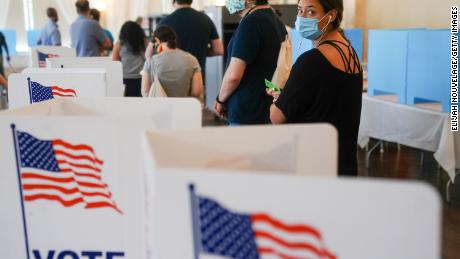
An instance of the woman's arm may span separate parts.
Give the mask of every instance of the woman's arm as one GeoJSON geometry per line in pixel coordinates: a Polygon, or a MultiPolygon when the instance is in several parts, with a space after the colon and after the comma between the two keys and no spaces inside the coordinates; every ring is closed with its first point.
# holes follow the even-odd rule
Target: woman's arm
{"type": "Polygon", "coordinates": [[[144,71],[142,71],[142,78],[141,89],[141,93],[143,97],[148,97],[149,91],[150,93],[151,84],[151,80],[150,75],[148,72],[144,71]]]}
{"type": "Polygon", "coordinates": [[[203,83],[202,72],[200,71],[196,71],[193,76],[191,90],[191,96],[196,98],[200,100],[202,100],[203,96],[203,83]]]}
{"type": "Polygon", "coordinates": [[[114,46],[112,53],[112,60],[117,61],[121,61],[121,57],[119,52],[120,50],[120,45],[119,41],[115,43],[114,46]]]}
{"type": "Polygon", "coordinates": [[[270,119],[273,125],[274,124],[281,124],[286,122],[287,120],[282,111],[274,104],[273,103],[270,107],[270,119]]]}

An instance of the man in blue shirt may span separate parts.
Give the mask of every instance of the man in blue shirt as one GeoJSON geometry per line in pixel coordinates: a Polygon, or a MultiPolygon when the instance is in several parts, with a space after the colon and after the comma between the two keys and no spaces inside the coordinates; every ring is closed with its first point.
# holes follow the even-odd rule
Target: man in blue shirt
{"type": "Polygon", "coordinates": [[[90,10],[89,5],[89,1],[85,0],[79,0],[76,2],[76,6],[78,17],[74,23],[70,26],[71,46],[77,49],[77,57],[85,57],[100,56],[103,49],[110,48],[110,42],[101,27],[96,21],[89,19],[89,14],[90,10]]]}
{"type": "Polygon", "coordinates": [[[58,16],[57,12],[55,8],[49,7],[47,10],[47,15],[49,19],[48,23],[46,24],[41,33],[41,35],[37,43],[38,45],[51,46],[60,46],[61,44],[61,35],[57,24],[58,20],[58,16]]]}
{"type": "MultiPolygon", "coordinates": [[[[104,50],[104,56],[108,56],[113,48],[114,39],[112,33],[108,30],[104,28],[103,29],[103,30],[106,35],[109,39],[110,43],[111,46],[107,49],[104,50]]],[[[99,24],[100,20],[100,14],[99,10],[95,9],[91,9],[90,12],[90,18],[98,22],[99,24]]]]}

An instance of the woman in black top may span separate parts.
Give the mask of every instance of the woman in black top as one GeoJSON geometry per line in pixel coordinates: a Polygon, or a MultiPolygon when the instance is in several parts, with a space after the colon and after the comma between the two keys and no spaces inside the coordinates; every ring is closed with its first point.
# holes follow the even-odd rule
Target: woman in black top
{"type": "Polygon", "coordinates": [[[361,65],[354,50],[349,42],[343,35],[340,25],[343,15],[343,0],[300,0],[298,6],[298,18],[296,22],[296,28],[303,37],[313,40],[315,48],[301,55],[294,65],[286,85],[281,93],[269,92],[274,98],[274,102],[270,109],[270,118],[273,123],[314,123],[325,122],[334,125],[338,131],[339,137],[339,175],[357,175],[357,138],[360,120],[363,82],[361,65]]]}

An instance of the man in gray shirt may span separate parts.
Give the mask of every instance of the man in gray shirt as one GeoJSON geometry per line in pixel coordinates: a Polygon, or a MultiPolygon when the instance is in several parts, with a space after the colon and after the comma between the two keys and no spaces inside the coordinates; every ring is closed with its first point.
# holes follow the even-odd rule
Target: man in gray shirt
{"type": "Polygon", "coordinates": [[[41,35],[37,43],[38,45],[51,46],[60,46],[61,44],[61,35],[57,24],[58,18],[58,14],[55,8],[49,7],[47,10],[47,15],[49,19],[48,23],[46,24],[41,33],[41,35]]]}
{"type": "Polygon", "coordinates": [[[110,47],[110,41],[106,36],[100,25],[96,21],[89,19],[89,11],[90,13],[89,1],[85,0],[79,0],[76,2],[76,6],[78,17],[74,23],[70,26],[71,46],[77,49],[77,57],[85,57],[100,56],[103,49],[110,47]]]}

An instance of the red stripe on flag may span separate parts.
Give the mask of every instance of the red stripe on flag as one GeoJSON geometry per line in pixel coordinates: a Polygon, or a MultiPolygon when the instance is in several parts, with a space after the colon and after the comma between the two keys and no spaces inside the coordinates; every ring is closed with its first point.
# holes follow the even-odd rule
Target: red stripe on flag
{"type": "Polygon", "coordinates": [[[61,140],[57,139],[52,141],[53,145],[62,146],[68,149],[79,151],[87,151],[91,152],[91,153],[97,161],[99,161],[102,166],[103,162],[103,161],[97,158],[97,157],[93,148],[87,145],[73,145],[61,140]]]}
{"type": "Polygon", "coordinates": [[[75,95],[76,97],[76,93],[75,90],[71,89],[59,88],[61,87],[55,86],[51,86],[52,90],[55,90],[61,92],[67,93],[71,93],[75,95]]]}
{"type": "Polygon", "coordinates": [[[67,195],[78,193],[79,191],[80,190],[76,187],[69,189],[62,187],[54,185],[40,184],[24,184],[23,187],[24,190],[56,190],[64,194],[69,194],[67,195]]]}
{"type": "Polygon", "coordinates": [[[101,177],[97,175],[95,175],[92,173],[81,173],[73,172],[70,168],[69,171],[74,173],[74,175],[81,177],[88,177],[92,178],[96,180],[102,181],[101,177]]]}
{"type": "Polygon", "coordinates": [[[286,248],[294,250],[305,250],[309,252],[311,252],[321,257],[323,257],[329,254],[328,252],[322,249],[320,249],[312,245],[307,243],[293,242],[288,242],[274,236],[269,233],[262,231],[255,231],[254,234],[256,238],[263,238],[274,242],[286,248]]]}
{"type": "Polygon", "coordinates": [[[25,201],[33,201],[41,199],[48,200],[56,201],[60,202],[63,206],[68,207],[74,206],[75,205],[79,203],[84,203],[83,197],[82,199],[81,197],[71,200],[67,201],[56,195],[42,194],[39,194],[35,195],[25,195],[24,198],[25,201]]]}
{"type": "Polygon", "coordinates": [[[64,97],[76,97],[76,95],[72,94],[62,94],[54,91],[51,93],[55,96],[64,97]]]}
{"type": "Polygon", "coordinates": [[[109,193],[109,194],[104,193],[100,192],[81,192],[84,196],[88,196],[92,197],[97,196],[104,197],[108,199],[111,199],[112,196],[110,192],[109,193]]]}
{"type": "Polygon", "coordinates": [[[21,173],[21,178],[24,179],[36,179],[47,180],[56,182],[61,183],[70,183],[75,181],[73,177],[62,178],[52,177],[47,176],[36,173],[30,173],[24,172],[26,173],[21,173]]]}
{"type": "Polygon", "coordinates": [[[123,214],[123,212],[118,208],[114,205],[110,203],[106,202],[97,202],[93,203],[89,203],[84,207],[88,209],[98,208],[109,207],[114,209],[121,214],[123,214]]]}
{"type": "Polygon", "coordinates": [[[306,234],[311,235],[321,240],[322,238],[321,233],[316,229],[312,227],[305,225],[288,225],[278,220],[274,219],[268,215],[264,214],[260,213],[262,214],[253,214],[251,217],[251,221],[256,223],[259,222],[265,222],[279,229],[283,230],[287,232],[296,233],[302,233],[306,234]]]}
{"type": "Polygon", "coordinates": [[[99,160],[96,158],[91,157],[87,155],[76,155],[69,153],[65,151],[59,150],[54,150],[54,154],[63,156],[76,160],[86,160],[93,163],[101,165],[104,163],[100,160],[99,160]]]}
{"type": "Polygon", "coordinates": [[[108,187],[108,185],[106,184],[100,184],[90,183],[78,181],[75,182],[79,183],[77,184],[84,187],[93,188],[99,188],[104,189],[108,187]]]}
{"type": "Polygon", "coordinates": [[[68,161],[64,160],[57,160],[57,162],[61,168],[61,165],[68,165],[68,166],[77,168],[86,169],[92,170],[99,173],[101,172],[101,169],[96,167],[94,167],[90,165],[82,164],[72,163],[68,161]]]}
{"type": "Polygon", "coordinates": [[[282,253],[277,252],[274,250],[270,248],[263,247],[259,247],[261,248],[258,248],[258,253],[262,255],[273,254],[271,255],[276,255],[277,258],[284,259],[304,259],[306,258],[298,257],[294,257],[286,255],[282,253]]]}

